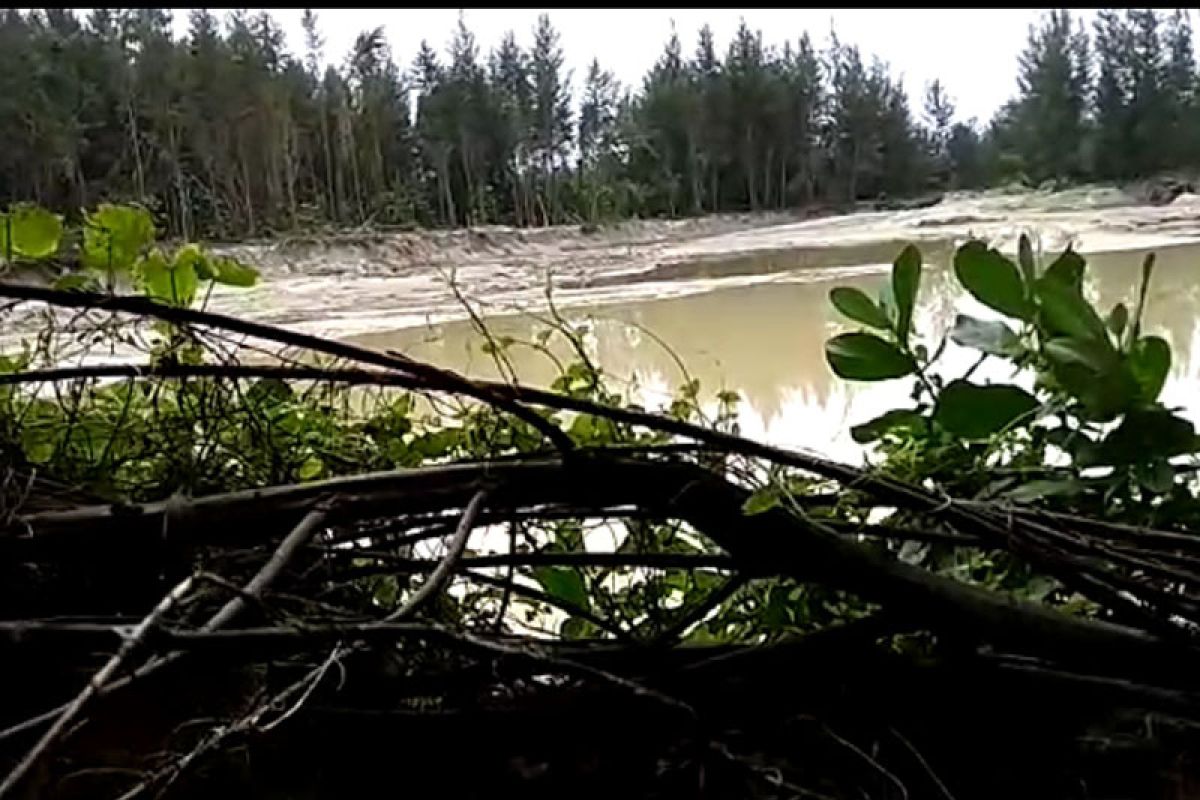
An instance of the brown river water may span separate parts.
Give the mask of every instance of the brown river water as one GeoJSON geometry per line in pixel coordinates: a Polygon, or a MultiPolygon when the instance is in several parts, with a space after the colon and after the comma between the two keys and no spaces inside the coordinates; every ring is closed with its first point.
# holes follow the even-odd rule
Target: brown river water
{"type": "MultiPolygon", "coordinates": [[[[827,302],[830,288],[843,285],[859,286],[873,295],[888,274],[883,268],[857,271],[845,267],[780,273],[773,281],[713,289],[682,296],[573,309],[567,316],[588,321],[586,343],[594,359],[619,381],[636,381],[637,393],[653,403],[691,377],[699,380],[705,397],[721,389],[735,389],[742,398],[741,425],[745,434],[783,445],[809,448],[849,458],[855,450],[847,429],[905,401],[912,382],[906,379],[874,384],[849,383],[831,374],[823,355],[824,340],[848,327],[827,302]]],[[[1183,406],[1200,425],[1200,244],[1156,247],[1156,268],[1147,303],[1146,330],[1163,336],[1171,345],[1174,359],[1163,400],[1183,406]]],[[[496,362],[480,348],[484,339],[467,320],[358,335],[351,339],[378,349],[393,349],[479,377],[501,378],[496,362]]],[[[952,325],[956,312],[995,317],[958,289],[949,268],[950,248],[926,249],[927,263],[916,320],[931,351],[952,325]]],[[[1090,255],[1090,296],[1106,310],[1122,300],[1133,308],[1140,266],[1149,249],[1090,255]]],[[[507,354],[522,382],[547,385],[557,375],[553,361],[530,347],[513,346],[507,354]]],[[[489,318],[487,325],[492,334],[531,342],[543,323],[526,314],[489,318]]],[[[950,345],[941,363],[942,375],[960,375],[973,361],[972,354],[950,345]]],[[[996,381],[1011,379],[1005,365],[995,360],[975,375],[996,381]]],[[[552,348],[560,358],[568,357],[566,346],[552,348]]]]}

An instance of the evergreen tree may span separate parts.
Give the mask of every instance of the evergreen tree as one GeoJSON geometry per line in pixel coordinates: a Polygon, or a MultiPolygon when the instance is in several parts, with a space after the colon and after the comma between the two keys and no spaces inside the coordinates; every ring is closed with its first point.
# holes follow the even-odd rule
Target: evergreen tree
{"type": "Polygon", "coordinates": [[[1130,105],[1132,93],[1132,69],[1130,61],[1132,46],[1130,31],[1119,14],[1110,8],[1099,11],[1095,25],[1095,47],[1097,63],[1097,76],[1094,93],[1095,140],[1093,173],[1099,177],[1109,179],[1124,177],[1130,173],[1130,105]]]}
{"type": "Polygon", "coordinates": [[[1032,178],[1038,181],[1048,178],[1077,177],[1083,174],[1083,165],[1080,155],[1084,144],[1085,120],[1089,70],[1087,37],[1080,27],[1073,26],[1068,10],[1050,11],[1039,26],[1031,26],[1026,48],[1019,58],[1019,91],[1015,119],[1018,150],[1032,178]]]}
{"type": "Polygon", "coordinates": [[[0,11],[0,201],[33,200],[69,213],[105,200],[144,202],[172,235],[240,237],[324,223],[452,225],[506,222],[523,226],[634,215],[681,214],[827,204],[946,188],[972,188],[1016,179],[1085,178],[1120,180],[1200,166],[1200,118],[1191,27],[1187,12],[1100,11],[1093,29],[1095,49],[1067,11],[1053,11],[1032,27],[1019,63],[1019,93],[984,127],[955,119],[954,103],[939,80],[927,86],[917,119],[902,88],[885,65],[834,38],[826,53],[817,54],[807,34],[776,49],[742,21],[721,57],[711,29],[704,26],[689,57],[673,30],[662,53],[635,91],[624,91],[597,60],[588,67],[574,120],[567,59],[549,16],[540,16],[527,50],[508,32],[486,56],[461,17],[442,54],[423,41],[408,70],[399,69],[381,28],[362,32],[344,58],[327,63],[317,15],[304,11],[299,53],[289,52],[279,26],[269,14],[189,12],[187,33],[176,39],[169,9],[93,9],[82,18],[70,10],[0,11]]]}
{"type": "Polygon", "coordinates": [[[530,141],[533,159],[540,166],[542,191],[543,221],[548,224],[562,220],[562,210],[559,206],[560,169],[565,168],[573,137],[569,73],[563,71],[564,56],[560,46],[558,32],[553,28],[548,15],[542,14],[538,19],[534,34],[534,43],[530,58],[530,71],[533,91],[532,95],[530,141]]]}

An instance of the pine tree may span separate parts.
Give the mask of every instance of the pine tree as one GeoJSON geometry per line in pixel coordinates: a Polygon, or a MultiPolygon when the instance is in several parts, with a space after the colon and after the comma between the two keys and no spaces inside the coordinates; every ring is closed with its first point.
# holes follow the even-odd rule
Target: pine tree
{"type": "Polygon", "coordinates": [[[611,211],[613,206],[611,184],[618,165],[618,119],[620,96],[619,85],[611,72],[601,69],[599,62],[594,59],[589,67],[585,81],[580,111],[578,138],[579,154],[578,172],[581,184],[580,195],[585,205],[586,218],[593,223],[600,219],[602,200],[606,197],[610,200],[604,211],[611,211]]]}
{"type": "Polygon", "coordinates": [[[929,145],[933,175],[940,184],[951,183],[952,166],[949,148],[955,111],[954,102],[946,92],[940,81],[936,79],[927,85],[924,101],[924,118],[929,130],[929,145]]]}
{"type": "Polygon", "coordinates": [[[1132,46],[1130,32],[1120,15],[1112,9],[1101,9],[1095,23],[1095,47],[1098,71],[1094,92],[1095,143],[1093,173],[1099,177],[1107,179],[1122,178],[1130,175],[1130,107],[1132,92],[1132,71],[1130,61],[1132,46]]]}
{"type": "Polygon", "coordinates": [[[533,90],[531,111],[532,115],[530,137],[534,160],[541,166],[541,179],[544,190],[544,202],[543,219],[547,224],[561,220],[562,210],[559,206],[559,171],[565,164],[572,140],[572,116],[571,112],[570,75],[563,72],[564,57],[559,42],[559,34],[553,27],[547,14],[541,14],[538,19],[534,34],[534,44],[530,59],[530,68],[533,90]]]}
{"type": "Polygon", "coordinates": [[[1126,19],[1130,32],[1131,83],[1130,114],[1131,125],[1129,147],[1133,175],[1147,178],[1164,167],[1168,153],[1173,112],[1172,101],[1166,87],[1167,67],[1157,14],[1151,9],[1126,11],[1126,19]]]}
{"type": "Polygon", "coordinates": [[[1048,13],[1040,26],[1031,27],[1026,47],[1019,60],[1019,94],[1015,119],[1019,150],[1032,177],[1039,181],[1050,178],[1079,176],[1083,174],[1082,151],[1085,132],[1085,115],[1089,81],[1088,41],[1082,29],[1073,25],[1069,11],[1061,10],[1048,13]]]}
{"type": "Polygon", "coordinates": [[[1196,72],[1193,38],[1189,14],[1186,10],[1176,9],[1168,19],[1163,38],[1167,56],[1164,86],[1170,108],[1168,166],[1177,168],[1195,164],[1200,153],[1200,127],[1197,123],[1196,72]]]}

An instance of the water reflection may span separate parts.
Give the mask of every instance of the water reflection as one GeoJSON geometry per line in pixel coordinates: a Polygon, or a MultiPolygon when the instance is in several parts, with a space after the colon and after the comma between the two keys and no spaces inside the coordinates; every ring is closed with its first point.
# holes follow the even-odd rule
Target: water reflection
{"type": "MultiPolygon", "coordinates": [[[[828,292],[835,285],[855,285],[873,295],[887,275],[887,264],[864,270],[797,270],[780,273],[772,282],[738,286],[679,297],[572,311],[570,317],[591,319],[590,353],[610,374],[636,385],[643,397],[651,401],[683,383],[681,363],[709,397],[719,389],[735,389],[743,396],[743,432],[784,445],[817,449],[839,457],[854,457],[855,447],[848,437],[848,427],[905,401],[911,382],[904,380],[875,384],[849,384],[830,374],[823,353],[824,340],[846,326],[828,304],[828,292]]],[[[1174,360],[1163,400],[1183,406],[1198,423],[1200,367],[1192,355],[1199,352],[1200,247],[1189,245],[1157,249],[1156,273],[1147,300],[1145,330],[1164,336],[1172,345],[1174,360]]],[[[363,335],[355,340],[373,347],[394,349],[480,377],[500,378],[494,362],[480,350],[482,339],[466,321],[437,326],[363,335]]],[[[942,246],[924,248],[926,268],[917,318],[920,332],[934,342],[948,331],[957,312],[995,316],[958,290],[950,269],[951,249],[942,246]]],[[[1133,308],[1145,250],[1090,255],[1088,293],[1106,311],[1121,300],[1133,308]]],[[[509,355],[522,382],[547,385],[558,373],[553,359],[530,348],[517,347],[509,355]]],[[[490,319],[493,335],[531,341],[541,324],[524,315],[490,319]]],[[[948,347],[941,369],[949,376],[965,370],[974,359],[972,353],[948,347]]],[[[1010,380],[1011,372],[1003,363],[990,361],[977,375],[989,380],[1010,380]]],[[[569,358],[568,348],[559,340],[550,349],[558,359],[569,358]]]]}

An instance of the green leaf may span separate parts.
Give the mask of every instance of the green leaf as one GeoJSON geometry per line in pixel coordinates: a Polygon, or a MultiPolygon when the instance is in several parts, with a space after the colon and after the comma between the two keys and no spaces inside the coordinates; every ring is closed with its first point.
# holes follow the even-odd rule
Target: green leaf
{"type": "Polygon", "coordinates": [[[1058,283],[1066,287],[1074,289],[1076,293],[1082,293],[1083,279],[1086,263],[1084,259],[1068,247],[1050,266],[1042,276],[1042,280],[1058,283]]]}
{"type": "Polygon", "coordinates": [[[897,321],[896,330],[899,341],[903,344],[907,343],[911,327],[911,322],[919,287],[921,272],[921,254],[914,245],[908,244],[894,262],[891,281],[893,294],[896,304],[897,321]]]}
{"type": "Polygon", "coordinates": [[[54,441],[40,434],[36,436],[25,437],[22,442],[26,459],[30,462],[36,464],[46,464],[52,459],[55,449],[54,441]]]}
{"type": "Polygon", "coordinates": [[[216,282],[239,287],[253,287],[257,282],[259,275],[257,270],[234,259],[226,257],[216,258],[213,264],[216,282]]]}
{"type": "Polygon", "coordinates": [[[1063,336],[1050,339],[1043,344],[1043,353],[1052,366],[1072,364],[1082,366],[1097,373],[1103,373],[1116,368],[1119,364],[1119,358],[1116,353],[1102,344],[1090,339],[1082,339],[1063,336]]]}
{"type": "Polygon", "coordinates": [[[927,420],[918,411],[907,409],[892,409],[869,421],[852,427],[850,431],[852,439],[859,444],[866,444],[876,440],[885,434],[893,431],[916,430],[923,429],[927,424],[927,420]]]}
{"type": "Polygon", "coordinates": [[[578,640],[586,637],[591,626],[591,623],[584,619],[576,617],[571,617],[564,620],[560,626],[559,632],[562,637],[567,640],[578,640]]]}
{"type": "Polygon", "coordinates": [[[849,287],[837,287],[830,292],[830,301],[838,311],[851,320],[873,327],[886,330],[891,329],[891,323],[884,311],[875,304],[865,293],[858,289],[849,287]]]}
{"type": "Polygon", "coordinates": [[[779,505],[781,497],[778,487],[774,484],[768,484],[752,493],[743,504],[742,510],[745,515],[752,516],[764,513],[779,505]]]}
{"type": "Polygon", "coordinates": [[[1030,239],[1026,234],[1022,233],[1019,238],[1018,243],[1018,260],[1026,285],[1032,286],[1036,276],[1036,268],[1033,250],[1030,239]]]}
{"type": "Polygon", "coordinates": [[[1106,326],[1090,303],[1086,300],[1075,286],[1050,278],[1047,273],[1035,285],[1035,293],[1039,302],[1041,322],[1047,333],[1103,342],[1111,348],[1106,326]]]}
{"type": "Polygon", "coordinates": [[[1130,410],[1125,416],[1120,425],[1109,433],[1100,444],[1093,465],[1105,464],[1114,465],[1145,463],[1195,451],[1197,447],[1197,438],[1193,424],[1160,407],[1130,410]]]}
{"type": "Polygon", "coordinates": [[[843,334],[830,339],[825,346],[827,360],[832,370],[840,377],[852,380],[875,381],[903,377],[915,371],[917,365],[911,356],[901,351],[894,345],[872,334],[859,332],[843,334]]]}
{"type": "Polygon", "coordinates": [[[1009,385],[995,385],[979,386],[959,379],[947,385],[939,395],[933,418],[937,423],[950,432],[967,439],[983,439],[995,434],[1024,418],[1026,422],[1033,422],[1032,412],[1040,406],[1038,400],[1020,387],[1009,385]]]}
{"type": "Polygon", "coordinates": [[[545,567],[533,570],[535,578],[550,597],[581,609],[590,609],[590,599],[583,576],[575,569],[563,567],[545,567]]]}
{"type": "Polygon", "coordinates": [[[12,209],[8,215],[11,251],[14,256],[30,259],[45,259],[55,254],[59,247],[63,231],[62,218],[44,209],[31,205],[23,204],[12,209]]]}
{"type": "Polygon", "coordinates": [[[1035,480],[1023,483],[1003,495],[1012,501],[1025,503],[1034,502],[1048,497],[1063,496],[1072,496],[1080,494],[1085,488],[1083,483],[1073,478],[1057,480],[1035,480]]]}
{"type": "Polygon", "coordinates": [[[155,231],[152,218],[148,211],[139,207],[101,204],[96,212],[88,215],[84,228],[82,259],[85,267],[101,270],[127,271],[133,267],[144,250],[154,241],[155,231]]]}
{"type": "Polygon", "coordinates": [[[324,464],[322,460],[315,456],[310,456],[301,465],[298,472],[299,479],[303,481],[312,480],[320,476],[324,469],[324,464]]]}
{"type": "Polygon", "coordinates": [[[1156,494],[1165,494],[1174,487],[1175,473],[1170,464],[1164,459],[1157,459],[1150,463],[1137,466],[1134,471],[1138,483],[1147,490],[1156,494]]]}
{"type": "Polygon", "coordinates": [[[1138,299],[1132,323],[1130,339],[1137,340],[1140,335],[1142,321],[1148,289],[1152,275],[1155,262],[1155,253],[1148,253],[1143,263],[1138,299]]]}
{"type": "Polygon", "coordinates": [[[1107,341],[1061,337],[1047,341],[1043,346],[1043,354],[1049,363],[1054,380],[1073,397],[1079,401],[1096,420],[1110,419],[1128,408],[1137,396],[1138,386],[1129,365],[1123,361],[1107,341]]]}
{"type": "Polygon", "coordinates": [[[138,261],[138,272],[148,297],[169,304],[185,307],[191,304],[198,287],[198,280],[195,269],[187,257],[168,262],[160,250],[156,249],[138,261]]]}
{"type": "Polygon", "coordinates": [[[91,275],[83,273],[69,273],[59,276],[52,284],[53,288],[62,291],[87,291],[95,289],[95,278],[91,275]]]}
{"type": "Polygon", "coordinates": [[[1129,365],[1138,386],[1138,399],[1148,403],[1156,401],[1164,385],[1171,366],[1171,350],[1169,344],[1159,336],[1147,336],[1137,340],[1130,349],[1129,358],[1129,365]]]}
{"type": "Polygon", "coordinates": [[[174,257],[174,264],[179,265],[187,265],[193,270],[199,280],[207,280],[214,279],[216,273],[207,256],[199,245],[190,243],[179,248],[174,257]]]}
{"type": "Polygon", "coordinates": [[[1012,262],[994,249],[989,248],[981,241],[971,241],[959,248],[954,257],[955,272],[961,284],[981,303],[1008,316],[1024,320],[1031,319],[1031,309],[1026,297],[1020,273],[1012,262]]]}
{"type": "Polygon", "coordinates": [[[1129,320],[1128,308],[1122,303],[1118,303],[1114,307],[1105,321],[1106,327],[1118,341],[1124,332],[1129,320]]]}
{"type": "Polygon", "coordinates": [[[878,306],[889,321],[889,327],[893,327],[897,318],[897,305],[892,284],[889,280],[883,283],[879,289],[878,306]]]}
{"type": "Polygon", "coordinates": [[[1003,322],[982,320],[966,315],[957,315],[950,336],[951,340],[960,345],[973,348],[982,352],[1001,357],[1014,357],[1024,351],[1017,335],[1003,322]]]}

